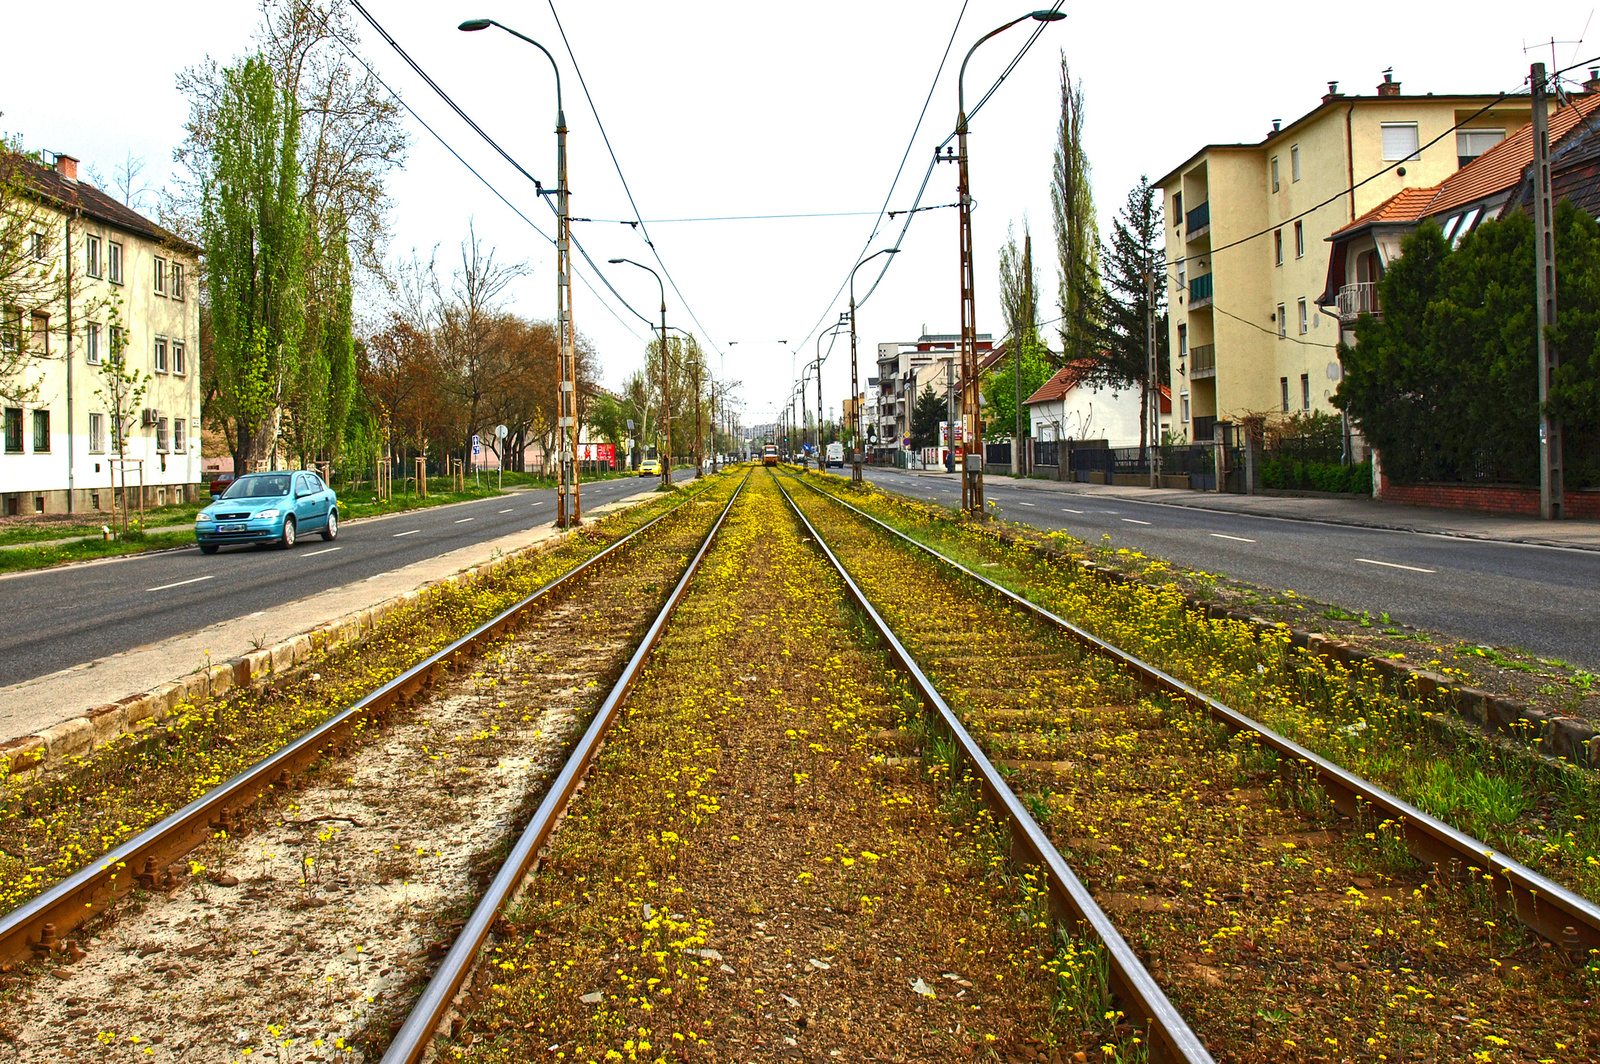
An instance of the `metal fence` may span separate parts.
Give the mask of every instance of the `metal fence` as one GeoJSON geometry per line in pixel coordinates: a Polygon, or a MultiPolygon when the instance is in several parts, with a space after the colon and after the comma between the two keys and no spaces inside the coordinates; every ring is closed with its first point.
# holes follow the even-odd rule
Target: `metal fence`
{"type": "Polygon", "coordinates": [[[1011,465],[1011,441],[1000,442],[986,442],[984,460],[986,465],[1011,465]]]}

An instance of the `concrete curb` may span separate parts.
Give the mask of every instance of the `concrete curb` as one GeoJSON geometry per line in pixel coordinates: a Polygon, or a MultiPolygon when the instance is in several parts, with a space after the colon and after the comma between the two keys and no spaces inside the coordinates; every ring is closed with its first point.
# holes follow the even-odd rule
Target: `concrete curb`
{"type": "MultiPolygon", "coordinates": [[[[180,706],[197,706],[237,688],[259,688],[282,674],[308,663],[313,656],[360,643],[396,611],[419,604],[439,588],[471,586],[514,561],[558,547],[572,537],[576,530],[560,530],[540,541],[397,594],[368,607],[347,613],[266,647],[101,706],[36,732],[0,742],[0,780],[36,771],[88,753],[125,735],[141,733],[173,715],[180,706]]],[[[650,501],[654,497],[619,500],[610,514],[650,501]]]]}

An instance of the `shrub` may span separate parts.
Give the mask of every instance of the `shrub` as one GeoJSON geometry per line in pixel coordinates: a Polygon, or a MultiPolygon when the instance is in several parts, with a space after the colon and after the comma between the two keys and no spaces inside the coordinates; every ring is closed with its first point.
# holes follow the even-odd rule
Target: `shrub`
{"type": "Polygon", "coordinates": [[[1348,466],[1322,461],[1306,461],[1283,457],[1264,459],[1262,470],[1262,483],[1265,488],[1300,490],[1307,490],[1370,495],[1372,491],[1372,473],[1370,461],[1348,466]]]}

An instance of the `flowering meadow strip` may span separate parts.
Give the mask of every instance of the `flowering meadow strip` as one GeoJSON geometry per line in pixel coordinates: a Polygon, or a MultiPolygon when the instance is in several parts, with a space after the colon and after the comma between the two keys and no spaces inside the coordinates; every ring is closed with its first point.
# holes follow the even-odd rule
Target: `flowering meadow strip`
{"type": "MultiPolygon", "coordinates": [[[[0,910],[10,910],[329,717],[485,620],[680,502],[685,494],[679,491],[597,522],[553,549],[513,558],[488,578],[469,585],[439,585],[428,590],[414,605],[395,611],[365,640],[317,657],[297,674],[260,689],[236,690],[228,698],[181,705],[161,725],[44,769],[46,776],[0,777],[0,910]]],[[[692,517],[673,515],[658,528],[692,517]]]]}
{"type": "MultiPolygon", "coordinates": [[[[1247,621],[1205,617],[1190,609],[1176,584],[1157,586],[1137,580],[1107,584],[1078,563],[1090,551],[1062,533],[1039,537],[1047,551],[991,526],[951,520],[949,513],[877,491],[851,492],[848,500],[908,535],[967,565],[1138,657],[1157,666],[1466,833],[1482,840],[1590,900],[1600,901],[1600,774],[1529,756],[1523,749],[1445,722],[1430,706],[1381,676],[1371,663],[1345,663],[1294,646],[1287,628],[1261,628],[1247,621]]],[[[1150,563],[1144,579],[1158,579],[1166,563],[1150,563]]]]}
{"type": "MultiPolygon", "coordinates": [[[[942,1060],[1041,1053],[1060,1001],[1038,970],[1047,963],[1093,1008],[1094,951],[1059,952],[1027,881],[1011,878],[991,820],[961,791],[924,776],[913,751],[924,743],[919,709],[853,618],[836,577],[802,540],[770,478],[753,476],[607,739],[606,745],[470,994],[476,1003],[459,1038],[434,1049],[470,1060],[646,1061],[774,1058],[942,1060]]],[[[1098,1010],[1083,1026],[1113,1028],[1098,1010]]]]}
{"type": "Polygon", "coordinates": [[[1410,861],[1394,823],[1356,824],[1337,816],[1316,786],[1280,778],[1274,758],[1244,736],[1236,738],[1186,707],[1140,698],[1131,678],[1028,613],[930,560],[814,493],[794,497],[1010,781],[1219,1061],[1397,1060],[1589,1060],[1600,1054],[1600,1033],[1592,1029],[1594,975],[1496,910],[1475,879],[1434,875],[1410,861]]]}

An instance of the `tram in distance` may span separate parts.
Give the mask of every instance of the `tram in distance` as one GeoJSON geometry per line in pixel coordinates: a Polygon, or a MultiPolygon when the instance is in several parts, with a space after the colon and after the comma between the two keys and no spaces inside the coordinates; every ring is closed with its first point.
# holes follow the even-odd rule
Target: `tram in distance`
{"type": "Polygon", "coordinates": [[[779,462],[779,457],[778,448],[773,444],[766,444],[763,449],[762,456],[762,464],[765,466],[776,466],[779,462]]]}

